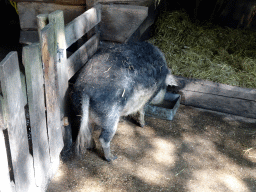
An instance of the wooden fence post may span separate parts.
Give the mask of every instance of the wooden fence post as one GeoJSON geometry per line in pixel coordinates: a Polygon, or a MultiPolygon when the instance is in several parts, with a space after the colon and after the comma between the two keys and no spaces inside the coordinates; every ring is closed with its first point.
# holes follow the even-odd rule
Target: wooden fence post
{"type": "Polygon", "coordinates": [[[61,127],[60,112],[59,92],[58,88],[57,65],[57,57],[56,59],[57,51],[57,44],[55,40],[55,35],[54,26],[51,24],[46,25],[41,31],[40,44],[41,44],[42,60],[44,68],[45,92],[46,99],[47,117],[48,135],[49,139],[50,151],[51,162],[54,162],[55,160],[59,161],[59,155],[63,147],[63,140],[61,127]]]}
{"type": "Polygon", "coordinates": [[[24,101],[21,85],[20,74],[17,52],[10,52],[6,57],[0,64],[0,75],[1,87],[3,96],[3,100],[1,102],[3,109],[3,117],[5,126],[7,127],[11,153],[13,169],[15,186],[17,192],[28,191],[36,191],[34,179],[33,161],[32,157],[29,152],[29,147],[28,142],[26,122],[25,120],[24,101]]]}
{"type": "Polygon", "coordinates": [[[48,14],[41,14],[37,15],[37,24],[38,28],[39,42],[43,41],[39,38],[41,38],[41,31],[48,23],[48,14]]]}
{"type": "Polygon", "coordinates": [[[31,132],[32,136],[33,150],[34,168],[35,174],[36,185],[40,187],[44,185],[48,182],[50,165],[50,161],[49,146],[47,132],[45,111],[44,88],[43,72],[41,59],[40,48],[39,44],[36,43],[29,46],[23,47],[23,62],[25,67],[27,87],[28,104],[29,108],[30,120],[31,132]]]}
{"type": "Polygon", "coordinates": [[[57,64],[56,62],[57,68],[58,83],[60,102],[60,117],[62,121],[62,129],[65,147],[69,148],[72,144],[71,126],[70,125],[68,121],[67,100],[68,80],[67,57],[66,50],[67,48],[65,36],[65,31],[64,18],[63,11],[58,10],[48,15],[49,21],[53,26],[55,34],[55,42],[57,45],[57,64]]]}

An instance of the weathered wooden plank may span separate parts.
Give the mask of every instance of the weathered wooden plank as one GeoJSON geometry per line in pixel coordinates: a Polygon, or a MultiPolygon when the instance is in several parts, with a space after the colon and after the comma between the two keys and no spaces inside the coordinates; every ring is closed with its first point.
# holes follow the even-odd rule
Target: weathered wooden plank
{"type": "Polygon", "coordinates": [[[157,4],[156,0],[87,0],[86,3],[86,5],[92,6],[96,4],[97,3],[107,4],[111,4],[115,3],[129,5],[146,6],[148,7],[153,4],[157,4]]]}
{"type": "Polygon", "coordinates": [[[1,82],[0,85],[0,131],[4,130],[5,128],[3,117],[2,102],[3,99],[1,89],[1,82]]]}
{"type": "Polygon", "coordinates": [[[0,64],[0,77],[3,99],[1,103],[3,107],[4,118],[5,124],[8,130],[9,140],[12,159],[13,168],[15,183],[16,191],[35,191],[36,186],[35,186],[33,165],[33,161],[32,157],[29,153],[27,131],[25,118],[24,103],[21,84],[17,52],[10,52],[6,57],[0,64]]]}
{"type": "Polygon", "coordinates": [[[249,89],[221,84],[203,80],[193,79],[189,79],[182,77],[176,77],[179,83],[179,91],[182,96],[181,104],[188,105],[196,107],[208,109],[217,111],[251,118],[256,118],[256,89],[249,89]]]}
{"type": "Polygon", "coordinates": [[[27,88],[28,104],[29,108],[30,120],[31,132],[32,136],[33,152],[34,167],[35,173],[36,185],[39,186],[45,185],[47,183],[49,176],[48,174],[50,166],[50,161],[49,146],[47,132],[45,111],[44,92],[44,85],[42,64],[39,44],[37,43],[23,48],[23,62],[25,67],[27,88]]]}
{"type": "Polygon", "coordinates": [[[54,3],[59,4],[74,5],[84,5],[86,2],[86,0],[12,0],[15,2],[39,2],[54,3]]]}
{"type": "Polygon", "coordinates": [[[141,6],[125,5],[120,5],[114,4],[112,5],[102,5],[102,20],[100,24],[100,31],[102,31],[101,35],[101,39],[104,40],[114,41],[118,42],[123,43],[127,42],[128,40],[132,35],[138,28],[146,18],[148,15],[148,8],[146,7],[141,6]]]}
{"type": "Polygon", "coordinates": [[[183,98],[181,102],[182,104],[210,110],[222,112],[235,115],[251,118],[256,118],[256,102],[248,100],[243,100],[236,98],[232,98],[219,95],[214,95],[206,93],[195,92],[191,91],[183,91],[182,94],[182,98],[183,98]]]}
{"type": "Polygon", "coordinates": [[[37,2],[19,2],[17,5],[18,9],[20,22],[20,26],[22,30],[37,30],[37,25],[36,16],[40,14],[48,14],[57,10],[63,10],[65,23],[69,23],[70,22],[75,18],[82,14],[85,10],[85,6],[78,6],[60,5],[51,3],[37,2]]]}
{"type": "Polygon", "coordinates": [[[25,31],[21,30],[20,33],[20,37],[19,42],[22,44],[29,45],[31,44],[39,41],[38,34],[38,32],[36,31],[25,31]]]}
{"type": "Polygon", "coordinates": [[[203,93],[207,93],[215,95],[223,96],[233,98],[243,99],[247,100],[256,101],[256,90],[254,89],[250,89],[233,86],[226,85],[224,84],[216,83],[204,80],[192,79],[190,79],[182,77],[176,77],[179,82],[181,89],[184,90],[198,92],[203,93]]]}
{"type": "Polygon", "coordinates": [[[42,29],[49,23],[48,18],[48,14],[41,14],[37,15],[37,25],[39,29],[42,29]]]}
{"type": "Polygon", "coordinates": [[[78,17],[71,22],[67,24],[67,25],[65,28],[65,32],[67,47],[68,47],[78,40],[80,38],[90,30],[101,21],[101,5],[98,5],[88,10],[78,17]]]}
{"type": "Polygon", "coordinates": [[[45,28],[41,30],[41,38],[40,36],[41,43],[42,61],[44,66],[45,90],[46,99],[47,117],[48,135],[49,139],[50,151],[51,162],[58,161],[60,152],[63,147],[63,141],[61,127],[60,112],[59,93],[58,89],[57,72],[56,73],[57,67],[56,57],[57,53],[57,45],[55,41],[54,34],[55,33],[54,28],[52,24],[48,24],[45,28]]]}
{"type": "Polygon", "coordinates": [[[4,102],[3,100],[1,88],[1,82],[0,84],[0,155],[1,159],[0,168],[0,191],[6,191],[10,192],[15,191],[15,187],[13,182],[11,182],[9,172],[8,159],[7,152],[4,135],[2,131],[6,128],[4,122],[3,117],[2,102],[4,102]]]}
{"type": "Polygon", "coordinates": [[[50,14],[49,15],[49,22],[54,25],[55,33],[55,40],[57,44],[57,64],[58,82],[60,101],[60,117],[62,121],[62,128],[64,144],[67,148],[71,147],[72,143],[71,126],[69,125],[67,117],[68,117],[67,100],[68,80],[67,55],[66,51],[67,47],[66,48],[65,29],[63,11],[56,11],[50,14]]]}
{"type": "Polygon", "coordinates": [[[41,36],[42,38],[41,31],[49,22],[48,19],[48,14],[41,14],[37,15],[37,22],[38,30],[37,28],[38,33],[38,37],[40,43],[41,41],[42,43],[41,36]]]}
{"type": "Polygon", "coordinates": [[[128,40],[127,42],[132,42],[143,41],[149,39],[151,36],[153,29],[151,26],[153,25],[155,20],[158,13],[158,11],[155,4],[154,3],[148,7],[148,16],[146,18],[138,28],[132,35],[128,40]]]}
{"type": "Polygon", "coordinates": [[[1,158],[0,169],[1,170],[0,175],[0,191],[2,192],[6,191],[10,192],[14,191],[13,184],[10,180],[9,172],[8,167],[8,162],[7,157],[8,159],[6,152],[6,147],[3,132],[4,131],[0,130],[0,154],[1,158]]]}
{"type": "Polygon", "coordinates": [[[87,5],[91,5],[91,8],[94,4],[99,3],[117,3],[122,4],[120,3],[126,4],[139,5],[144,6],[148,6],[153,3],[155,3],[155,0],[12,0],[15,2],[39,2],[54,3],[59,4],[76,5],[82,5],[86,4],[87,5]]]}
{"type": "Polygon", "coordinates": [[[27,103],[26,87],[25,76],[25,74],[24,73],[20,71],[20,75],[22,88],[23,100],[24,105],[28,104],[27,103]]]}
{"type": "Polygon", "coordinates": [[[96,34],[91,38],[83,45],[72,55],[68,58],[67,62],[68,70],[68,78],[70,79],[83,65],[87,62],[89,58],[93,56],[93,54],[97,51],[99,44],[99,34],[96,34]]]}
{"type": "Polygon", "coordinates": [[[97,1],[96,3],[97,0],[86,0],[86,8],[87,10],[93,7],[95,3],[96,5],[97,1]]]}
{"type": "Polygon", "coordinates": [[[66,66],[66,57],[67,59],[66,50],[66,46],[65,33],[64,29],[65,29],[64,23],[63,12],[61,11],[56,11],[50,14],[49,15],[49,22],[53,25],[55,32],[54,30],[55,36],[55,41],[57,44],[57,66],[58,80],[58,84],[60,93],[59,94],[60,98],[61,118],[65,117],[64,116],[64,108],[65,104],[63,100],[67,90],[68,86],[68,80],[66,66]]]}

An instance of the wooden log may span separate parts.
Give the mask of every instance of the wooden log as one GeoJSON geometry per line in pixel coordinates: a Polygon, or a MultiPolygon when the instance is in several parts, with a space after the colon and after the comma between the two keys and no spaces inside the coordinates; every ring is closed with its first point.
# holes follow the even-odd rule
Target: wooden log
{"type": "Polygon", "coordinates": [[[78,17],[71,22],[67,24],[67,25],[65,28],[65,32],[67,47],[68,47],[78,40],[80,38],[95,26],[101,21],[101,5],[98,5],[88,10],[78,17]]]}
{"type": "Polygon", "coordinates": [[[256,89],[248,89],[232,86],[201,80],[182,78],[184,77],[177,77],[179,84],[179,91],[182,96],[181,104],[212,110],[231,114],[251,118],[256,118],[256,89]]]}
{"type": "Polygon", "coordinates": [[[23,48],[23,62],[25,67],[27,87],[28,105],[29,106],[30,122],[32,138],[33,150],[33,155],[35,175],[36,183],[37,186],[41,186],[45,185],[48,181],[49,175],[49,171],[44,170],[49,170],[50,166],[50,161],[49,146],[47,132],[45,111],[44,92],[44,84],[42,64],[39,44],[37,43],[23,48]]]}
{"type": "Polygon", "coordinates": [[[0,77],[3,99],[1,102],[3,109],[3,116],[5,127],[7,127],[12,161],[15,184],[16,191],[35,191],[36,189],[34,178],[33,161],[32,157],[29,151],[26,122],[25,120],[24,101],[22,91],[19,66],[17,52],[10,52],[6,57],[0,64],[0,77]]]}
{"type": "Polygon", "coordinates": [[[61,126],[60,112],[59,91],[58,89],[57,65],[56,57],[57,53],[57,44],[53,35],[55,32],[53,24],[49,24],[41,30],[41,35],[40,40],[42,56],[42,61],[44,65],[45,91],[46,99],[47,117],[48,135],[49,139],[50,151],[51,162],[59,161],[59,155],[63,147],[63,142],[61,126]]]}
{"type": "Polygon", "coordinates": [[[68,78],[70,79],[83,65],[87,62],[90,57],[92,57],[97,50],[99,45],[99,34],[96,34],[90,39],[82,46],[72,55],[68,58],[67,64],[68,68],[68,78]]]}
{"type": "Polygon", "coordinates": [[[69,23],[70,22],[75,18],[82,14],[85,10],[85,6],[75,6],[61,5],[49,3],[37,2],[19,2],[17,5],[18,9],[20,22],[20,26],[22,30],[32,30],[36,31],[38,27],[37,25],[37,21],[36,16],[40,14],[48,14],[53,12],[57,10],[62,10],[64,13],[64,17],[65,23],[69,23]]]}
{"type": "Polygon", "coordinates": [[[138,28],[146,18],[148,15],[148,8],[146,7],[141,6],[125,5],[102,5],[102,20],[100,24],[101,38],[103,40],[113,41],[123,43],[127,42],[132,35],[138,28]]]}

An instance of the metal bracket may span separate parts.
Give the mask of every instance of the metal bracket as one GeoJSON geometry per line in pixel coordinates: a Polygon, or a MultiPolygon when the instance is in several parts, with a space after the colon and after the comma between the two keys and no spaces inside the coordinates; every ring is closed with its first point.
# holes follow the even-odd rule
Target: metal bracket
{"type": "Polygon", "coordinates": [[[59,49],[59,45],[57,43],[57,59],[60,64],[61,62],[62,57],[63,59],[63,53],[64,49],[59,49]]]}

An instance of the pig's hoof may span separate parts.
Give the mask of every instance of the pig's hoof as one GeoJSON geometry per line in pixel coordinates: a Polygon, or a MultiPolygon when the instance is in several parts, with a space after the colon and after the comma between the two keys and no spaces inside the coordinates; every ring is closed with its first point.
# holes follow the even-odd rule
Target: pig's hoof
{"type": "Polygon", "coordinates": [[[144,127],[146,125],[145,122],[139,122],[139,126],[142,127],[144,127]]]}
{"type": "Polygon", "coordinates": [[[109,158],[105,157],[106,161],[110,162],[118,158],[116,157],[118,156],[111,155],[111,157],[107,157],[109,158]]]}
{"type": "Polygon", "coordinates": [[[118,158],[117,157],[113,155],[112,154],[110,151],[110,147],[105,147],[107,148],[103,148],[104,154],[105,159],[109,162],[110,162],[114,160],[118,158]]]}

